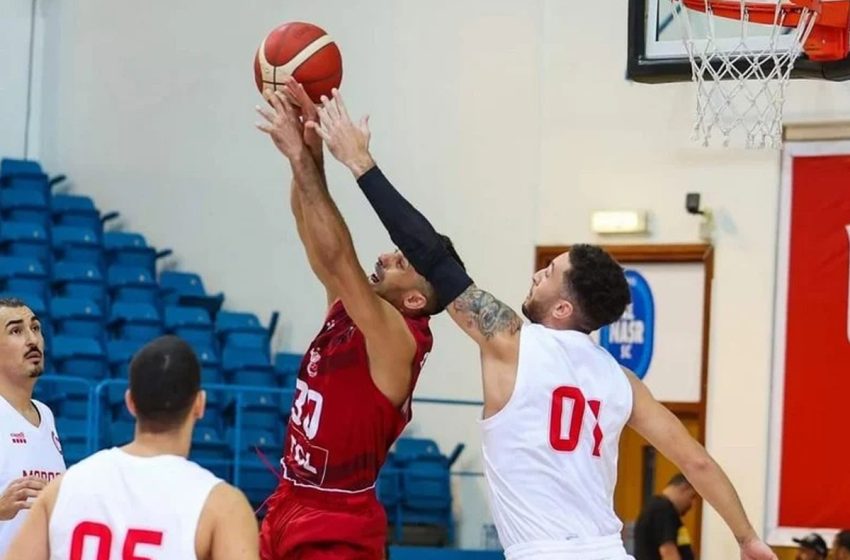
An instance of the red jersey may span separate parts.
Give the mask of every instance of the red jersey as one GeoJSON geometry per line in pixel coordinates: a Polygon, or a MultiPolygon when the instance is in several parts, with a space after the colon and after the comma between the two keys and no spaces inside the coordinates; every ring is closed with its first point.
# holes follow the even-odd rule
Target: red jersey
{"type": "Polygon", "coordinates": [[[299,486],[308,486],[331,492],[352,493],[373,488],[389,449],[412,417],[411,400],[413,389],[432,345],[429,317],[404,319],[416,342],[416,352],[410,365],[412,376],[407,400],[400,408],[395,407],[375,385],[370,374],[365,337],[350,318],[341,301],[337,301],[331,308],[322,329],[313,341],[301,364],[285,442],[282,462],[284,478],[299,486]]]}

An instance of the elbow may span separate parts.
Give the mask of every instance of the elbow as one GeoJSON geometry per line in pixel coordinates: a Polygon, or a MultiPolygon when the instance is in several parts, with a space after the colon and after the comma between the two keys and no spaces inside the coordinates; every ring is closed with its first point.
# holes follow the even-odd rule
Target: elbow
{"type": "Polygon", "coordinates": [[[680,466],[681,470],[689,480],[697,480],[712,470],[714,463],[705,451],[700,447],[699,451],[692,456],[686,458],[680,466]]]}

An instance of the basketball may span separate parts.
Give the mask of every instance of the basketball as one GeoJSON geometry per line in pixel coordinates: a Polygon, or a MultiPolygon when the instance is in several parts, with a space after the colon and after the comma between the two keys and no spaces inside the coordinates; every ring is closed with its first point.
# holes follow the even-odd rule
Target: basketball
{"type": "Polygon", "coordinates": [[[340,52],[334,40],[322,29],[312,24],[300,22],[290,22],[279,26],[269,33],[262,42],[255,56],[254,65],[255,83],[262,94],[264,89],[281,90],[285,77],[291,76],[301,83],[307,93],[314,102],[318,102],[323,94],[330,97],[332,89],[340,86],[342,75],[342,61],[340,52]]]}

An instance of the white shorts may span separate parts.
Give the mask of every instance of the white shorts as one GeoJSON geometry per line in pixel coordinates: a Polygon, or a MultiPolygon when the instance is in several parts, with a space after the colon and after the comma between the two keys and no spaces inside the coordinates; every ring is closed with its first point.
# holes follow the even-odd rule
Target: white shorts
{"type": "Polygon", "coordinates": [[[626,553],[621,536],[618,534],[599,538],[564,541],[537,541],[512,545],[505,550],[505,560],[635,560],[626,553]]]}

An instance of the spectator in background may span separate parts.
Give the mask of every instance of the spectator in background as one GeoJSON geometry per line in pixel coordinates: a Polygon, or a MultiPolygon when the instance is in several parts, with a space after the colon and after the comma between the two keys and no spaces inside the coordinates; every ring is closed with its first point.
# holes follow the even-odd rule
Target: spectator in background
{"type": "Polygon", "coordinates": [[[24,520],[33,500],[51,479],[66,471],[52,411],[44,404],[32,399],[35,383],[44,370],[44,340],[39,319],[22,301],[15,299],[0,299],[0,558],[4,555],[11,542],[24,520]]]}
{"type": "Polygon", "coordinates": [[[798,544],[798,549],[794,560],[826,560],[828,553],[828,549],[825,541],[818,533],[812,533],[802,538],[794,538],[793,541],[798,544]]]}
{"type": "Polygon", "coordinates": [[[833,560],[850,560],[850,530],[843,530],[835,536],[832,546],[832,556],[833,560]]]}
{"type": "Polygon", "coordinates": [[[681,519],[692,507],[697,495],[696,491],[682,474],[676,474],[669,482],[660,495],[654,497],[646,504],[635,525],[635,560],[694,560],[690,536],[681,519]]]}

